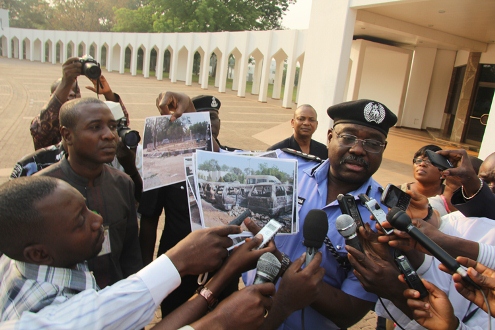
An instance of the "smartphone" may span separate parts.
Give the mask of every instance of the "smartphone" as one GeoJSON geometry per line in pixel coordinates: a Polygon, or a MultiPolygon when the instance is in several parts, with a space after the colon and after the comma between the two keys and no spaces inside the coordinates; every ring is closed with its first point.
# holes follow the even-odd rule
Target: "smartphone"
{"type": "Polygon", "coordinates": [[[364,226],[359,210],[358,210],[356,202],[354,196],[348,194],[344,195],[340,193],[337,197],[337,198],[342,214],[347,214],[351,216],[354,220],[358,229],[359,226],[364,226]]]}
{"type": "Polygon", "coordinates": [[[420,299],[425,298],[429,294],[422,282],[419,276],[411,265],[408,259],[403,255],[399,255],[394,258],[396,264],[400,271],[404,276],[406,282],[409,288],[416,290],[420,293],[420,299]]]}
{"type": "Polygon", "coordinates": [[[450,168],[453,168],[453,166],[449,160],[445,157],[435,152],[430,150],[426,150],[426,155],[432,164],[440,170],[443,171],[450,168]]]}
{"type": "Polygon", "coordinates": [[[266,246],[266,245],[276,234],[280,229],[283,225],[273,219],[271,219],[258,233],[258,234],[262,234],[263,238],[263,240],[259,247],[256,249],[260,249],[266,246]]]}
{"type": "Polygon", "coordinates": [[[386,214],[380,206],[375,199],[370,199],[367,195],[363,194],[360,194],[359,197],[362,202],[366,208],[370,211],[384,232],[388,235],[392,233],[393,233],[393,228],[389,229],[387,229],[383,228],[382,223],[386,221],[387,221],[386,216],[386,214]]]}
{"type": "Polygon", "coordinates": [[[390,208],[397,207],[404,211],[406,211],[408,207],[411,200],[411,196],[401,190],[401,189],[394,185],[389,183],[386,187],[382,194],[381,199],[381,203],[385,205],[390,208]]]}

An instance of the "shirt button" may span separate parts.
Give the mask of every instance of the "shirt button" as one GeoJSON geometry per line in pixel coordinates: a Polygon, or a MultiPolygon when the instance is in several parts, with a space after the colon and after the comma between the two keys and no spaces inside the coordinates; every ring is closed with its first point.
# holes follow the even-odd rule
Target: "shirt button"
{"type": "Polygon", "coordinates": [[[336,249],[340,250],[342,247],[341,245],[336,245],[336,249]]]}

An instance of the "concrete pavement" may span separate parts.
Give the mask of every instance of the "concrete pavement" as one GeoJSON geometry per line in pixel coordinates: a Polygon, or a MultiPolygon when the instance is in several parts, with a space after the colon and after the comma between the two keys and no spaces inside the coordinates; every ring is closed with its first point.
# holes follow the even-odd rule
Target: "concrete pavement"
{"type": "MultiPolygon", "coordinates": [[[[143,132],[144,121],[145,117],[159,115],[155,105],[155,99],[160,92],[169,90],[184,93],[190,96],[205,94],[215,95],[223,103],[220,111],[221,125],[220,141],[226,145],[249,150],[264,150],[269,146],[291,135],[292,131],[290,126],[293,110],[281,108],[281,100],[270,100],[266,103],[259,103],[256,96],[250,95],[239,99],[234,91],[219,94],[211,85],[209,90],[202,90],[198,84],[186,87],[182,81],[174,84],[167,80],[159,81],[153,77],[146,79],[141,76],[103,72],[113,90],[121,96],[130,114],[130,127],[143,132]]],[[[37,114],[48,99],[50,84],[62,75],[61,64],[40,63],[0,57],[0,149],[2,153],[0,160],[0,183],[7,181],[15,162],[23,156],[34,151],[33,145],[29,129],[31,119],[37,114]]],[[[415,151],[424,145],[435,143],[426,132],[406,129],[393,128],[390,132],[381,168],[374,176],[383,186],[390,182],[398,184],[412,180],[412,158],[415,151]]],[[[370,312],[362,321],[349,329],[375,329],[375,316],[370,312]]],[[[91,84],[85,77],[80,77],[79,82],[84,97],[96,95],[82,87],[91,84]]],[[[159,226],[163,229],[163,215],[159,226]]],[[[443,148],[446,144],[438,144],[443,148]]]]}

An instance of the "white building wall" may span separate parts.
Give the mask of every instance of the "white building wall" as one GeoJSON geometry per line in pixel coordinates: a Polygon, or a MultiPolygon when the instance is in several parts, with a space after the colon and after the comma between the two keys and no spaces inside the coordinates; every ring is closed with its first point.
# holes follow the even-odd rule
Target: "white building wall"
{"type": "Polygon", "coordinates": [[[450,85],[451,77],[456,56],[456,52],[447,50],[438,50],[436,55],[430,87],[428,93],[428,98],[425,109],[425,112],[421,128],[425,129],[428,127],[440,129],[444,113],[445,104],[446,102],[450,85]]]}
{"type": "Polygon", "coordinates": [[[361,67],[353,78],[356,79],[354,90],[349,89],[348,95],[353,95],[352,100],[361,99],[370,99],[378,101],[384,104],[400,118],[402,108],[404,93],[408,77],[411,55],[411,51],[395,47],[389,46],[362,40],[359,52],[359,57],[353,60],[353,65],[361,67]]]}
{"type": "Polygon", "coordinates": [[[420,129],[423,121],[431,78],[432,76],[436,53],[437,49],[431,48],[417,47],[414,52],[404,106],[403,114],[399,120],[397,125],[419,129],[420,129]]]}

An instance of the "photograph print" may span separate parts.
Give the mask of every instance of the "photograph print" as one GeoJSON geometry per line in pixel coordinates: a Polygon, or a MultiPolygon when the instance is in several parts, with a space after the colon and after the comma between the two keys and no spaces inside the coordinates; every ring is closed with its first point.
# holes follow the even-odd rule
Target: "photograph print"
{"type": "Polygon", "coordinates": [[[262,227],[273,218],[284,225],[278,234],[291,234],[298,231],[297,216],[295,211],[297,196],[296,190],[297,176],[297,164],[295,160],[247,156],[234,153],[218,153],[198,151],[196,155],[195,167],[199,193],[200,210],[205,227],[226,225],[248,208],[251,212],[250,218],[262,227]]]}
{"type": "Polygon", "coordinates": [[[200,112],[198,113],[186,113],[172,122],[170,120],[171,115],[150,117],[146,118],[145,123],[143,143],[143,191],[145,191],[183,181],[186,179],[185,173],[184,162],[184,157],[191,157],[198,150],[212,150],[212,142],[209,112],[200,112]]]}

